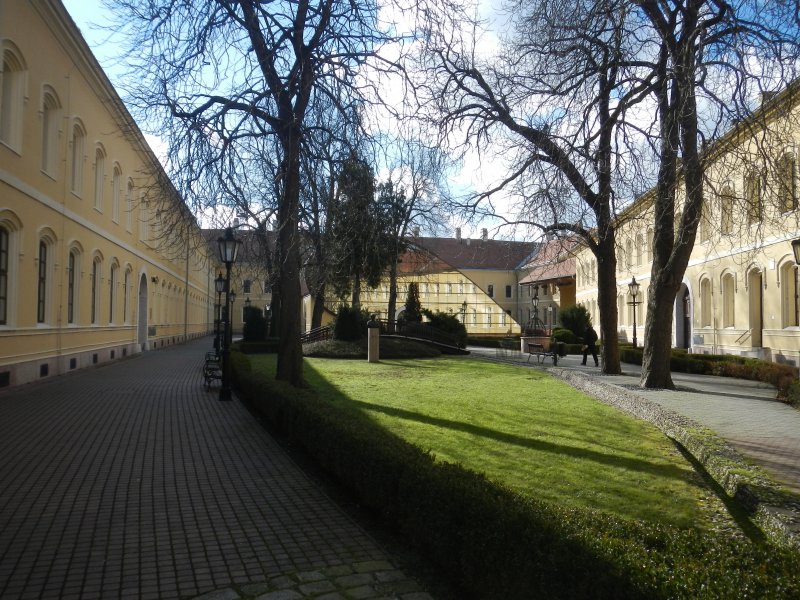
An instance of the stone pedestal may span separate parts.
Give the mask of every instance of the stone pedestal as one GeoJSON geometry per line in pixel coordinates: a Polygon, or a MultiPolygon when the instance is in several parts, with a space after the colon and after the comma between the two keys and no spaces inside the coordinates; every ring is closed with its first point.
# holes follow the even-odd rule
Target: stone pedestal
{"type": "Polygon", "coordinates": [[[380,329],[376,327],[368,327],[368,362],[373,363],[379,362],[379,351],[380,329]]]}

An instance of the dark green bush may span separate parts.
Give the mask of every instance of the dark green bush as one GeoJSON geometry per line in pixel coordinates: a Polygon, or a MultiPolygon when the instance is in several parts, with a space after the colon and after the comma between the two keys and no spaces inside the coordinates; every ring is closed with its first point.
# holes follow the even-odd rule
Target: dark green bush
{"type": "Polygon", "coordinates": [[[578,343],[579,339],[572,330],[563,328],[557,328],[553,330],[551,337],[552,341],[563,342],[566,344],[574,344],[578,343]]]}
{"type": "Polygon", "coordinates": [[[433,328],[451,335],[456,338],[458,346],[464,348],[467,342],[467,333],[464,324],[459,321],[457,317],[451,314],[440,312],[433,312],[428,310],[421,311],[428,320],[426,324],[433,328]]]}
{"type": "Polygon", "coordinates": [[[334,339],[345,341],[356,341],[366,336],[367,332],[366,324],[369,317],[367,314],[354,307],[346,305],[341,305],[338,310],[333,332],[334,339]]]}
{"type": "Polygon", "coordinates": [[[278,350],[279,339],[275,337],[259,341],[254,341],[250,342],[246,341],[237,342],[234,346],[241,352],[245,354],[276,353],[278,350]]]}
{"type": "Polygon", "coordinates": [[[581,305],[576,304],[569,307],[565,308],[560,312],[559,321],[562,327],[571,331],[577,337],[581,339],[587,326],[591,324],[591,318],[586,308],[581,305]]]}
{"type": "Polygon", "coordinates": [[[297,389],[252,371],[245,357],[235,352],[232,363],[239,394],[349,489],[362,505],[381,517],[463,591],[462,597],[480,599],[527,600],[531,598],[626,598],[630,599],[715,598],[792,598],[800,596],[800,577],[797,552],[750,543],[691,529],[681,530],[655,523],[629,521],[599,512],[564,508],[525,497],[460,466],[436,461],[432,455],[413,446],[358,413],[338,409],[335,392],[328,390],[330,400],[323,400],[311,389],[297,389]]]}
{"type": "Polygon", "coordinates": [[[243,328],[243,339],[247,342],[259,342],[265,340],[267,329],[267,322],[260,310],[251,308],[245,311],[246,313],[243,328]]]}

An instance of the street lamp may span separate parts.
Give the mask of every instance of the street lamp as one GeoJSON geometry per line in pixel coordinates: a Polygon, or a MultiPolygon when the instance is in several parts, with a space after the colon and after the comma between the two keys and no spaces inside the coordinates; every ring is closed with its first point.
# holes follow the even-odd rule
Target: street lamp
{"type": "Polygon", "coordinates": [[[539,296],[538,297],[539,290],[539,286],[534,284],[533,289],[533,296],[531,300],[532,305],[533,309],[533,323],[532,325],[534,330],[539,329],[543,329],[543,327],[540,327],[541,323],[538,316],[539,296]]]}
{"type": "Polygon", "coordinates": [[[641,302],[636,301],[640,288],[640,284],[636,281],[634,276],[628,285],[630,294],[633,300],[627,303],[633,307],[633,347],[637,348],[637,335],[636,312],[636,308],[641,302]]]}
{"type": "Polygon", "coordinates": [[[218,249],[220,261],[225,264],[226,270],[225,283],[226,301],[225,305],[227,315],[222,358],[222,383],[219,396],[219,400],[231,400],[230,375],[230,347],[232,339],[231,305],[233,293],[230,288],[231,267],[235,262],[242,242],[234,237],[232,228],[227,227],[224,235],[217,238],[218,249]]]}
{"type": "Polygon", "coordinates": [[[462,324],[466,325],[466,314],[468,306],[467,302],[468,301],[464,300],[461,306],[462,324]]]}
{"type": "Polygon", "coordinates": [[[791,243],[795,261],[796,264],[800,265],[800,239],[794,239],[791,243]]]}
{"type": "Polygon", "coordinates": [[[219,354],[221,349],[220,342],[220,329],[222,318],[221,295],[225,289],[226,281],[220,272],[214,281],[215,285],[215,290],[217,294],[217,302],[215,306],[215,341],[214,345],[216,354],[219,354]]]}

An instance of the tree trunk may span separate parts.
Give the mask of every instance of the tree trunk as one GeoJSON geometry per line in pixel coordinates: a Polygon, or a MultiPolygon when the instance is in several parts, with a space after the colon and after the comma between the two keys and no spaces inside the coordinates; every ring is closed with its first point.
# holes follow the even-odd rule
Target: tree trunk
{"type": "Polygon", "coordinates": [[[389,331],[393,332],[395,328],[395,320],[397,297],[397,257],[395,256],[390,265],[388,312],[389,331]]]}
{"type": "Polygon", "coordinates": [[[614,234],[606,234],[605,239],[599,241],[597,253],[598,265],[598,304],[600,315],[600,330],[602,349],[602,362],[601,367],[603,373],[615,375],[621,373],[618,340],[616,262],[614,234]]]}
{"type": "Polygon", "coordinates": [[[646,388],[653,388],[674,389],[670,366],[672,342],[672,325],[674,314],[674,303],[678,286],[665,281],[666,277],[658,277],[662,281],[651,280],[651,284],[648,289],[647,315],[644,334],[644,345],[642,371],[640,385],[646,388]]]}
{"type": "Polygon", "coordinates": [[[312,314],[311,326],[312,330],[321,327],[322,323],[322,317],[324,313],[325,301],[325,293],[326,287],[324,283],[319,286],[314,295],[314,302],[312,314]]]}
{"type": "Polygon", "coordinates": [[[356,272],[353,279],[352,302],[352,307],[356,309],[360,309],[360,300],[361,282],[360,273],[356,272]]]}
{"type": "Polygon", "coordinates": [[[303,384],[302,361],[302,349],[300,340],[301,318],[301,311],[299,253],[297,238],[299,211],[299,184],[300,174],[299,151],[299,133],[290,134],[284,146],[285,152],[283,176],[284,180],[284,188],[278,211],[279,227],[278,241],[280,261],[279,277],[280,281],[280,317],[278,325],[279,340],[276,379],[286,381],[297,388],[303,384]]]}

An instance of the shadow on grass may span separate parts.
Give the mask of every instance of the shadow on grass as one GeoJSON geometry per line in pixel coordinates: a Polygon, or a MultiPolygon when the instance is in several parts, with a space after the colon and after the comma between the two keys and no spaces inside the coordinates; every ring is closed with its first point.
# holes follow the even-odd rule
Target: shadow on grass
{"type": "Polygon", "coordinates": [[[373,404],[347,398],[347,402],[365,411],[379,412],[390,416],[463,432],[539,451],[577,458],[663,477],[686,480],[686,471],[674,465],[661,465],[638,459],[613,455],[524,437],[467,423],[435,417],[394,407],[373,404]]]}

